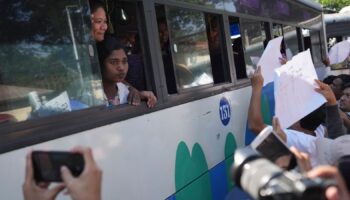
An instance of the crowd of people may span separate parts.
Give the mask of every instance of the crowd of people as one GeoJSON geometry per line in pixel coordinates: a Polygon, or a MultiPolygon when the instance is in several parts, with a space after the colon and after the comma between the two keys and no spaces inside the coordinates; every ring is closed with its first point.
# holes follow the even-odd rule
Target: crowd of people
{"type": "MultiPolygon", "coordinates": [[[[315,84],[319,87],[314,90],[324,96],[327,102],[286,129],[281,129],[277,118],[273,118],[273,127],[275,131],[291,150],[295,155],[298,160],[299,167],[306,172],[312,177],[318,176],[328,178],[332,177],[338,181],[338,187],[327,190],[326,195],[327,199],[349,199],[349,192],[350,180],[347,174],[348,169],[343,169],[339,170],[338,162],[341,160],[350,156],[350,150],[348,147],[350,143],[349,127],[350,95],[350,75],[340,75],[338,76],[330,76],[321,81],[315,79],[315,84]],[[328,138],[334,141],[333,145],[337,148],[328,149],[326,153],[334,157],[322,160],[320,154],[324,153],[319,150],[323,148],[316,142],[318,138],[328,138]]],[[[258,134],[268,125],[264,123],[261,111],[261,99],[264,80],[259,66],[251,78],[252,92],[248,115],[248,124],[250,129],[253,133],[258,134]]]]}

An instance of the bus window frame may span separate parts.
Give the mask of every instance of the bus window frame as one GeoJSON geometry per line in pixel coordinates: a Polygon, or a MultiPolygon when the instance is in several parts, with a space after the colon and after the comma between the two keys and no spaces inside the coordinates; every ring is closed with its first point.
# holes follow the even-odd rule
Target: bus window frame
{"type": "Polygon", "coordinates": [[[163,0],[155,0],[151,1],[141,0],[134,0],[142,5],[145,25],[143,27],[144,31],[142,41],[143,45],[142,47],[146,56],[145,63],[146,71],[151,70],[145,78],[148,84],[147,78],[153,80],[151,82],[153,91],[156,93],[158,100],[157,106],[151,109],[147,108],[146,103],[142,101],[142,105],[137,107],[128,105],[123,105],[110,109],[103,105],[53,116],[8,124],[1,126],[0,154],[21,148],[75,134],[79,134],[84,131],[129,119],[143,115],[155,112],[175,106],[201,99],[219,94],[228,91],[239,89],[245,87],[250,86],[250,82],[249,78],[237,80],[236,75],[231,46],[230,42],[225,42],[228,61],[228,69],[230,72],[231,81],[210,86],[204,85],[204,87],[199,86],[174,95],[168,95],[165,82],[163,63],[161,55],[160,48],[155,10],[155,3],[190,9],[194,9],[202,12],[220,15],[223,22],[223,36],[226,40],[230,39],[228,17],[230,16],[234,17],[251,19],[267,23],[269,23],[271,33],[271,23],[282,23],[265,17],[247,15],[242,13],[234,13],[223,10],[218,10],[200,5],[196,5],[184,2],[179,2],[163,0]],[[151,47],[155,47],[156,51],[150,51],[151,47]]]}

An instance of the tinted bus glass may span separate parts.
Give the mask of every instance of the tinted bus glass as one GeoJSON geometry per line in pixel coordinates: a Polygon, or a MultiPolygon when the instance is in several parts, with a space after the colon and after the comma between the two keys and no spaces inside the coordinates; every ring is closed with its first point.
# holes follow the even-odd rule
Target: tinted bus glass
{"type": "Polygon", "coordinates": [[[1,62],[0,69],[0,115],[6,116],[0,123],[33,119],[86,108],[102,104],[101,80],[98,68],[92,68],[93,64],[97,64],[97,58],[93,57],[95,50],[90,44],[90,15],[87,2],[70,0],[55,1],[51,0],[46,2],[44,7],[42,1],[21,1],[14,2],[10,1],[0,1],[0,28],[0,58],[1,62]]]}

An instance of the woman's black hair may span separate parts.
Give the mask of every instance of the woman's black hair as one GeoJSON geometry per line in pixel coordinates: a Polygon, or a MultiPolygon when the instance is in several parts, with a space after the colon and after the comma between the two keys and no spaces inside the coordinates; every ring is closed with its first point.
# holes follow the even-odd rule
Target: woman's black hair
{"type": "Polygon", "coordinates": [[[100,42],[97,43],[97,47],[99,60],[100,66],[102,73],[104,70],[104,62],[107,57],[115,50],[123,50],[126,54],[125,46],[119,41],[114,37],[112,35],[106,34],[104,40],[100,42]]]}
{"type": "Polygon", "coordinates": [[[90,6],[91,14],[97,11],[97,9],[101,8],[105,10],[106,11],[104,4],[100,1],[97,0],[93,1],[90,0],[90,6]]]}

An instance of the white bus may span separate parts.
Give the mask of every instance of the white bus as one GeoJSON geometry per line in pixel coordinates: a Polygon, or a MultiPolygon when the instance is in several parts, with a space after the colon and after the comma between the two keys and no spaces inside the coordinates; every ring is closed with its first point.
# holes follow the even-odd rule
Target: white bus
{"type": "MultiPolygon", "coordinates": [[[[0,171],[1,199],[22,199],[22,184],[24,180],[25,156],[29,150],[60,150],[67,151],[78,145],[92,147],[96,161],[103,171],[102,199],[150,199],[241,199],[240,194],[229,177],[229,172],[235,149],[250,142],[252,135],[246,130],[247,114],[251,90],[247,73],[255,68],[254,60],[260,57],[268,40],[276,36],[285,35],[285,49],[289,49],[292,55],[311,47],[314,62],[320,62],[326,50],[322,10],[321,6],[311,1],[276,0],[103,0],[109,15],[109,33],[123,41],[128,48],[129,60],[129,72],[127,80],[140,90],[152,90],[158,98],[157,107],[149,109],[144,102],[141,106],[122,105],[113,107],[105,106],[96,47],[91,35],[89,0],[19,0],[15,1],[0,1],[0,171]],[[169,38],[159,38],[163,34],[169,38]]],[[[267,123],[271,120],[273,104],[263,97],[264,118],[267,123]]],[[[63,195],[59,195],[57,199],[68,199],[63,195]]]]}

